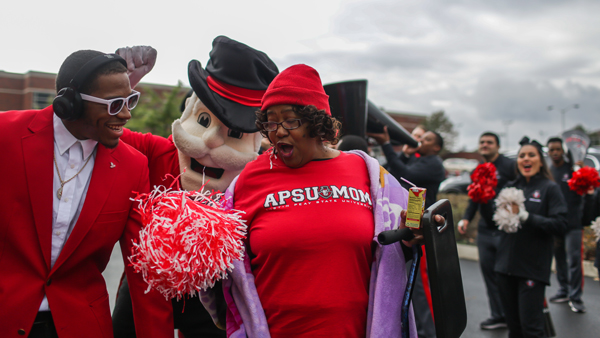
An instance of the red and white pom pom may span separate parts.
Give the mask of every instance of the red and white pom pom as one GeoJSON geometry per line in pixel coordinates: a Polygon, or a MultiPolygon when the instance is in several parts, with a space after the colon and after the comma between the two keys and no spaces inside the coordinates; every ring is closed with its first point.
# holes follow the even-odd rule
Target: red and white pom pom
{"type": "Polygon", "coordinates": [[[525,199],[523,191],[519,189],[511,187],[502,189],[495,201],[496,206],[496,210],[493,216],[493,218],[499,229],[509,233],[516,233],[520,227],[521,229],[521,222],[518,214],[514,214],[512,211],[512,203],[518,204],[519,210],[526,210],[524,205],[525,199]]]}
{"type": "Polygon", "coordinates": [[[498,181],[497,179],[496,168],[494,164],[490,162],[478,165],[471,175],[472,183],[467,188],[469,197],[476,203],[487,203],[497,195],[495,191],[498,181]]]}
{"type": "Polygon", "coordinates": [[[590,189],[599,187],[600,185],[599,176],[598,172],[595,168],[591,167],[583,167],[573,173],[572,178],[568,180],[569,187],[578,194],[582,196],[586,194],[590,189]]]}
{"type": "Polygon", "coordinates": [[[596,237],[596,241],[600,239],[600,217],[597,217],[591,224],[591,229],[593,230],[596,237]]]}
{"type": "Polygon", "coordinates": [[[166,299],[181,298],[187,294],[194,296],[197,291],[213,287],[216,281],[227,277],[227,272],[233,268],[232,261],[241,259],[244,254],[244,242],[247,226],[241,218],[240,211],[223,209],[223,194],[197,191],[180,191],[158,186],[149,194],[138,195],[135,200],[140,203],[137,211],[141,214],[144,227],[140,232],[140,243],[134,243],[129,259],[135,271],[143,273],[143,278],[148,284],[147,293],[152,288],[164,295],[166,299]]]}

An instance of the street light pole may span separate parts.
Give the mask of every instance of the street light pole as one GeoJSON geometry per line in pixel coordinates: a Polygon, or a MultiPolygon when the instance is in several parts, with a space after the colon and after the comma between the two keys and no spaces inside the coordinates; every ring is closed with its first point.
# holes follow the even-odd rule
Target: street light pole
{"type": "Polygon", "coordinates": [[[508,150],[509,144],[509,138],[508,136],[510,123],[511,125],[513,122],[513,120],[504,120],[503,123],[505,126],[505,140],[508,150]]]}
{"type": "MultiPolygon", "coordinates": [[[[576,109],[580,108],[578,104],[573,104],[575,105],[565,107],[561,109],[560,109],[562,124],[562,132],[566,131],[565,130],[565,113],[572,108],[576,109]]],[[[548,106],[548,111],[550,111],[554,109],[555,108],[551,105],[552,106],[548,106]]]]}

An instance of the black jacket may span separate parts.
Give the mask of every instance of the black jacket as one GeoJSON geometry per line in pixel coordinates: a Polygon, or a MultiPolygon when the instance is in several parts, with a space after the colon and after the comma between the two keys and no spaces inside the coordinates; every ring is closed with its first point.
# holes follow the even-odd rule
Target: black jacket
{"type": "MultiPolygon", "coordinates": [[[[499,235],[499,231],[492,218],[495,208],[494,198],[487,203],[477,203],[470,199],[469,198],[469,203],[464,215],[463,218],[471,221],[478,210],[481,216],[478,225],[478,234],[499,235]]],[[[517,179],[516,168],[516,162],[500,154],[495,161],[491,162],[496,166],[496,174],[498,181],[496,189],[496,194],[510,181],[517,179]]]]}
{"type": "Polygon", "coordinates": [[[501,273],[538,281],[550,285],[550,274],[554,240],[553,236],[561,236],[567,231],[567,209],[565,200],[557,184],[538,173],[527,183],[524,177],[520,176],[514,181],[507,184],[505,188],[514,187],[523,191],[526,200],[524,204],[529,215],[527,220],[521,224],[521,228],[515,233],[510,233],[501,232],[501,239],[496,258],[495,271],[501,273]]]}
{"type": "MultiPolygon", "coordinates": [[[[600,217],[600,188],[596,188],[593,195],[585,195],[584,200],[582,223],[584,226],[588,226],[598,217],[600,217]]],[[[596,258],[594,264],[596,268],[600,269],[600,240],[598,240],[596,250],[596,258]]]]}
{"type": "Polygon", "coordinates": [[[600,188],[596,188],[594,194],[590,195],[586,194],[584,197],[583,210],[582,225],[589,226],[596,218],[600,216],[600,188]]]}
{"type": "Polygon", "coordinates": [[[567,163],[565,162],[562,166],[558,167],[551,165],[550,170],[554,178],[554,180],[559,186],[567,204],[569,229],[573,229],[582,230],[582,197],[574,191],[569,188],[568,181],[572,177],[573,171],[572,167],[567,163]]]}
{"type": "Polygon", "coordinates": [[[381,146],[388,163],[387,168],[394,177],[400,182],[402,186],[408,189],[412,187],[400,178],[404,178],[419,187],[427,189],[426,194],[426,208],[435,203],[437,199],[437,195],[440,183],[445,179],[445,170],[441,158],[437,155],[422,156],[418,158],[414,157],[407,158],[403,155],[399,156],[393,149],[392,144],[388,143],[381,146]]]}

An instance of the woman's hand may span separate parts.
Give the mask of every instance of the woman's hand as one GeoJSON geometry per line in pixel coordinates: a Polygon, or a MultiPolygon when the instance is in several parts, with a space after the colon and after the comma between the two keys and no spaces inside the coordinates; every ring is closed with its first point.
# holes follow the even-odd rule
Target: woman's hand
{"type": "MultiPolygon", "coordinates": [[[[414,245],[423,245],[424,243],[423,231],[421,228],[417,229],[415,228],[411,228],[412,233],[416,236],[412,240],[408,241],[402,241],[406,246],[411,247],[414,245]]],[[[402,209],[400,216],[401,216],[401,222],[399,228],[406,228],[406,221],[407,211],[402,209]]],[[[440,215],[434,215],[434,220],[437,226],[442,226],[445,222],[445,218],[440,215]]],[[[421,217],[421,223],[422,221],[423,211],[421,217]]]]}
{"type": "Polygon", "coordinates": [[[465,235],[467,232],[468,227],[469,223],[469,220],[465,219],[461,219],[463,220],[459,221],[458,226],[457,228],[460,234],[465,235]]]}

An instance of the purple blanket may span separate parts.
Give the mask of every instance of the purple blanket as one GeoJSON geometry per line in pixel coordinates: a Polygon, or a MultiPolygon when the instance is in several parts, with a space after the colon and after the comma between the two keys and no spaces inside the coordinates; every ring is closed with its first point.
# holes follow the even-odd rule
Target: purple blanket
{"type": "MultiPolygon", "coordinates": [[[[400,221],[400,211],[407,208],[408,193],[393,176],[383,169],[375,159],[360,151],[349,151],[365,159],[368,170],[371,184],[370,190],[374,205],[375,228],[373,241],[377,245],[371,270],[366,338],[389,337],[401,337],[401,311],[403,294],[407,283],[404,255],[399,243],[382,247],[377,241],[377,235],[383,231],[398,228],[400,221]]],[[[249,256],[245,254],[244,261],[234,261],[234,268],[227,279],[223,281],[223,289],[228,308],[226,325],[228,337],[237,338],[247,337],[252,338],[270,338],[268,325],[254,282],[254,278],[250,266],[249,256]]],[[[217,324],[222,327],[224,323],[219,323],[216,315],[215,296],[208,292],[201,292],[201,299],[217,324]]],[[[417,337],[412,306],[409,313],[410,337],[417,337]]],[[[229,186],[225,197],[230,197],[228,206],[233,207],[233,194],[237,178],[229,186]]]]}

